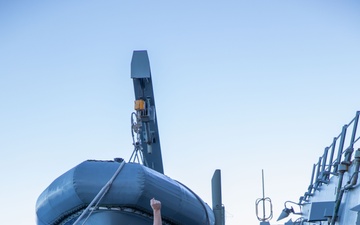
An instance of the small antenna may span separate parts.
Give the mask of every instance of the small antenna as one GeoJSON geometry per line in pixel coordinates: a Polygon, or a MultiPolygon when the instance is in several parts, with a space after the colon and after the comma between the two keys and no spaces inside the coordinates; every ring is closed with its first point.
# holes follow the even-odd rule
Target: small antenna
{"type": "Polygon", "coordinates": [[[265,193],[264,178],[264,172],[262,169],[262,191],[263,197],[256,200],[256,215],[259,221],[266,222],[270,220],[273,216],[272,205],[271,200],[269,197],[265,197],[265,193]],[[258,211],[260,202],[261,204],[262,202],[262,210],[263,212],[261,218],[259,215],[259,211],[258,211]],[[267,217],[266,210],[266,203],[269,205],[270,211],[269,215],[267,217]]]}

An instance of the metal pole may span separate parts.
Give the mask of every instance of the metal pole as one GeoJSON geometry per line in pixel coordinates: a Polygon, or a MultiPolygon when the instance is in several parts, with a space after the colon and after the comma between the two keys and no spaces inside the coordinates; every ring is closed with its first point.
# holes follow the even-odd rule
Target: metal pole
{"type": "MultiPolygon", "coordinates": [[[[264,182],[264,172],[262,168],[262,183],[263,195],[263,199],[265,199],[265,195],[264,182]]],[[[265,202],[263,202],[263,218],[265,218],[265,202]]]]}
{"type": "Polygon", "coordinates": [[[221,186],[221,172],[218,168],[214,173],[212,179],[212,205],[215,218],[215,225],[225,225],[224,207],[223,207],[222,203],[221,186]]]}

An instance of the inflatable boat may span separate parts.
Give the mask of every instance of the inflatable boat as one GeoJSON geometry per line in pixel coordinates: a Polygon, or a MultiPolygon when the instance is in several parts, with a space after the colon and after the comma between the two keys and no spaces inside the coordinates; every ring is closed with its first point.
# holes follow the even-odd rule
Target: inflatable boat
{"type": "Polygon", "coordinates": [[[214,225],[214,216],[210,207],[194,193],[190,189],[178,182],[158,172],[137,163],[129,163],[113,161],[104,161],[88,160],[76,166],[59,177],[48,186],[39,197],[36,204],[37,222],[38,225],[69,225],[74,223],[122,165],[121,169],[118,173],[101,200],[81,219],[79,224],[83,224],[86,219],[86,225],[93,225],[97,224],[108,225],[147,225],[152,224],[152,210],[149,204],[151,198],[159,199],[162,203],[162,215],[164,223],[171,224],[176,224],[197,225],[201,224],[208,225],[214,225]]]}

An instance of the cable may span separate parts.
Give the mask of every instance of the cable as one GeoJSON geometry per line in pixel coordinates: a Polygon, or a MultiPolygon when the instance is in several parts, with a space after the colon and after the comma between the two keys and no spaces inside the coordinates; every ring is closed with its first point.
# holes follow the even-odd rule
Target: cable
{"type": "MultiPolygon", "coordinates": [[[[90,209],[94,204],[96,201],[95,207],[99,204],[102,199],[109,190],[113,182],[125,164],[125,161],[122,161],[120,165],[112,177],[103,187],[91,202],[87,207],[81,214],[78,218],[73,224],[74,225],[76,225],[84,216],[86,214],[90,211],[90,209]]],[[[88,218],[89,218],[93,211],[91,211],[85,220],[82,224],[83,225],[84,225],[88,218]]]]}

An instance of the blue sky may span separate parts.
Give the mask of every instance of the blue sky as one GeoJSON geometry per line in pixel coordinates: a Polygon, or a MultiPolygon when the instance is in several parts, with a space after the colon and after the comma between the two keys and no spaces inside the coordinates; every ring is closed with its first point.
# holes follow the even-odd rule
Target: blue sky
{"type": "Polygon", "coordinates": [[[360,75],[360,3],[356,1],[311,0],[295,1],[274,0],[230,1],[66,1],[0,1],[0,141],[2,181],[0,196],[4,203],[0,206],[2,223],[22,225],[35,224],[35,202],[40,193],[58,176],[87,159],[112,159],[119,156],[129,160],[132,151],[130,121],[134,98],[132,82],[130,78],[130,62],[133,50],[148,50],[152,72],[165,173],[188,186],[211,205],[210,180],[215,169],[222,169],[223,201],[226,208],[226,225],[257,224],[254,201],[261,196],[261,169],[265,171],[266,196],[271,197],[274,207],[274,224],[286,200],[297,200],[305,192],[310,181],[312,166],[332,139],[339,134],[343,125],[349,122],[360,108],[359,91],[360,75]]]}

